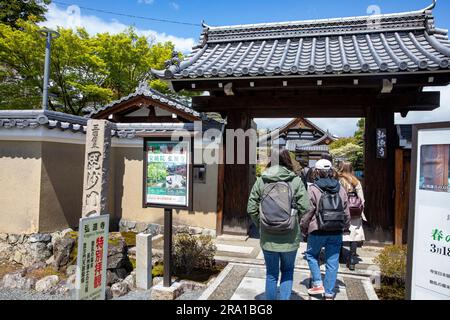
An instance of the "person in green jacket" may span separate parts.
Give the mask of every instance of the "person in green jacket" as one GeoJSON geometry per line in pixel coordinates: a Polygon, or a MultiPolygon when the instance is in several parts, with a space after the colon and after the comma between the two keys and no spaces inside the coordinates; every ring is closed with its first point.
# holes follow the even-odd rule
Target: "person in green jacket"
{"type": "Polygon", "coordinates": [[[280,151],[273,149],[271,155],[271,161],[267,168],[257,180],[253,187],[249,198],[247,210],[252,220],[260,232],[260,243],[263,251],[266,264],[266,299],[271,300],[276,300],[277,296],[279,275],[281,270],[280,293],[280,300],[290,300],[293,283],[293,278],[296,255],[302,238],[299,225],[299,217],[309,211],[310,205],[309,197],[301,178],[293,172],[293,167],[289,151],[285,150],[280,151]],[[293,229],[286,233],[279,234],[267,232],[264,228],[261,228],[260,217],[260,206],[265,186],[269,183],[279,182],[282,181],[290,183],[298,213],[295,217],[295,224],[293,229]]]}

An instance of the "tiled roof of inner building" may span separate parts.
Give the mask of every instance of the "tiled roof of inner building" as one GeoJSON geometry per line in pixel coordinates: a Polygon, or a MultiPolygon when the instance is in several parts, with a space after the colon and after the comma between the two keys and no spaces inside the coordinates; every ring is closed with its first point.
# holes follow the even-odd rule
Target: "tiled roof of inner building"
{"type": "Polygon", "coordinates": [[[134,92],[98,109],[94,110],[90,113],[88,117],[92,119],[96,115],[104,111],[111,109],[120,104],[133,98],[140,96],[146,97],[158,102],[169,107],[174,108],[198,118],[205,121],[214,121],[218,122],[218,120],[210,118],[209,116],[204,113],[198,112],[193,109],[187,105],[175,99],[169,97],[165,95],[160,92],[149,87],[147,82],[143,80],[139,85],[134,92]]]}
{"type": "Polygon", "coordinates": [[[396,14],[321,20],[215,27],[204,26],[199,45],[193,48],[193,52],[187,56],[185,60],[178,63],[176,59],[168,63],[168,68],[162,71],[152,70],[153,74],[160,78],[171,80],[240,77],[295,76],[303,76],[325,74],[358,74],[384,72],[402,72],[438,70],[442,69],[449,70],[450,46],[448,31],[435,27],[433,14],[430,7],[420,11],[396,14]]]}

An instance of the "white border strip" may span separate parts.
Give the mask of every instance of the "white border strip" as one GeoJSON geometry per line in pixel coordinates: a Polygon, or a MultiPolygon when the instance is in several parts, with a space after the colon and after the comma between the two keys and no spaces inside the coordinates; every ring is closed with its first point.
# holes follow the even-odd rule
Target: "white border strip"
{"type": "Polygon", "coordinates": [[[379,300],[379,299],[371,282],[369,279],[361,280],[367,296],[369,300],[379,300]]]}
{"type": "Polygon", "coordinates": [[[235,264],[229,263],[222,271],[219,275],[214,281],[202,294],[197,300],[207,300],[217,288],[223,281],[225,278],[231,271],[235,264]]]}

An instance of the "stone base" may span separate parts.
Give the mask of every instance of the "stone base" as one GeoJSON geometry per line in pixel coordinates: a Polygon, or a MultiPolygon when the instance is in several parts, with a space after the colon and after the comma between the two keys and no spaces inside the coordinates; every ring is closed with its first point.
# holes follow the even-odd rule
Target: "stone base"
{"type": "Polygon", "coordinates": [[[181,284],[177,282],[174,282],[171,287],[165,287],[161,284],[157,285],[152,288],[151,295],[151,300],[174,300],[178,298],[183,292],[183,288],[181,284]]]}
{"type": "MultiPolygon", "coordinates": [[[[164,226],[159,224],[142,222],[130,221],[131,220],[121,219],[119,225],[120,232],[126,232],[143,233],[150,234],[154,236],[164,233],[164,226]]],[[[173,233],[188,233],[192,235],[208,235],[214,238],[216,237],[216,231],[211,229],[181,225],[173,225],[173,233]]]]}
{"type": "Polygon", "coordinates": [[[244,235],[234,235],[224,234],[217,237],[217,240],[226,241],[247,241],[249,237],[248,235],[242,236],[244,235]]]}

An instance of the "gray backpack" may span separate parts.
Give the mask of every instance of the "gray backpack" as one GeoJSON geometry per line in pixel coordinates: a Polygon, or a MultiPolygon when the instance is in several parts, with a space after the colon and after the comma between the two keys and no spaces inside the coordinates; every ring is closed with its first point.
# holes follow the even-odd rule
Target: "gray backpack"
{"type": "Polygon", "coordinates": [[[260,205],[260,213],[261,229],[268,233],[275,234],[285,234],[295,229],[297,208],[291,183],[281,181],[272,183],[265,184],[260,205]]]}

